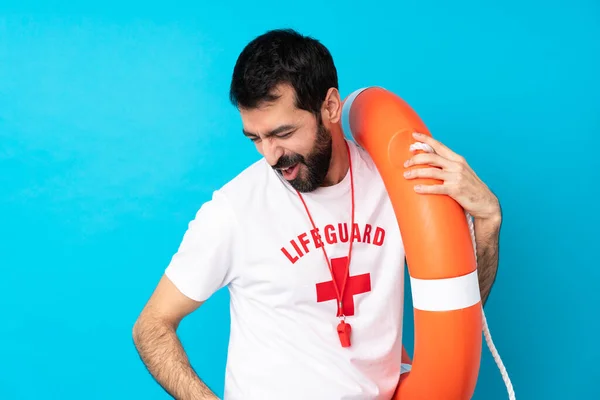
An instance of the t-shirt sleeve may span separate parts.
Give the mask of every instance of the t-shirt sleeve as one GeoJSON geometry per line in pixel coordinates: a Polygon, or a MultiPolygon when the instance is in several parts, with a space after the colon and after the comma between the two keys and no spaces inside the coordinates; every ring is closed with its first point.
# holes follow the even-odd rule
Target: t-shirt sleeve
{"type": "Polygon", "coordinates": [[[212,199],[203,204],[193,219],[189,224],[177,251],[173,256],[165,271],[166,275],[183,294],[196,301],[205,301],[215,292],[230,283],[234,275],[233,270],[235,262],[234,255],[239,253],[236,248],[239,244],[237,223],[233,212],[226,198],[218,191],[213,194],[212,199]]]}

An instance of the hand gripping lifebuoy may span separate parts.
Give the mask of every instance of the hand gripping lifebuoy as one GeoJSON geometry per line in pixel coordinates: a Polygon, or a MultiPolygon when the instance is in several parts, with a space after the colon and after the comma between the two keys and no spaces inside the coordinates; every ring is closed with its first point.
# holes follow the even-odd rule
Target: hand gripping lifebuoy
{"type": "MultiPolygon", "coordinates": [[[[461,400],[472,399],[479,373],[482,342],[482,329],[485,323],[480,296],[474,238],[472,227],[461,206],[449,196],[417,194],[412,187],[419,183],[428,184],[440,182],[430,179],[405,180],[403,176],[404,162],[414,154],[411,150],[424,151],[412,136],[413,131],[431,135],[426,126],[414,110],[402,99],[389,91],[378,87],[371,87],[355,91],[344,101],[342,123],[344,134],[350,137],[371,156],[383,180],[395,212],[405,249],[413,300],[415,333],[413,361],[410,372],[402,374],[394,400],[461,400]]],[[[403,364],[407,358],[404,352],[403,364]]]]}

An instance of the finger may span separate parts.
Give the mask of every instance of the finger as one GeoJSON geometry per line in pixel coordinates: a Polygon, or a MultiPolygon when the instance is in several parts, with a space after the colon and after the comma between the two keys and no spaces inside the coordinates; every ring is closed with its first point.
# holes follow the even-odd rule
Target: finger
{"type": "Polygon", "coordinates": [[[414,169],[408,170],[404,172],[404,177],[408,179],[427,178],[436,179],[440,180],[445,181],[450,177],[449,173],[441,169],[437,168],[416,168],[414,169]]]}
{"type": "Polygon", "coordinates": [[[434,194],[447,195],[449,194],[448,187],[447,185],[439,184],[427,185],[421,184],[419,184],[414,186],[415,193],[416,192],[422,194],[434,194]]]}
{"type": "Polygon", "coordinates": [[[446,146],[432,137],[431,136],[416,132],[414,132],[413,137],[417,140],[429,145],[435,152],[444,157],[451,160],[456,161],[460,161],[460,156],[455,153],[446,146]]]}
{"type": "Polygon", "coordinates": [[[432,153],[420,153],[415,155],[406,161],[404,165],[406,167],[414,166],[419,165],[425,165],[434,166],[447,169],[450,165],[450,162],[446,159],[438,154],[432,153]]]}

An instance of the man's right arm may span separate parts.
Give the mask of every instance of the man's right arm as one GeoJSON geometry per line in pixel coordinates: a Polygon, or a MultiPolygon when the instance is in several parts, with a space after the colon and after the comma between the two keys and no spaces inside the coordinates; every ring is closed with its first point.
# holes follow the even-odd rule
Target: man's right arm
{"type": "Polygon", "coordinates": [[[176,332],[180,322],[183,318],[199,307],[203,303],[191,299],[181,293],[164,274],[154,292],[140,314],[133,328],[133,340],[140,357],[155,380],[175,399],[214,400],[219,399],[199,377],[193,369],[190,363],[176,332]]]}
{"type": "Polygon", "coordinates": [[[218,398],[201,380],[193,369],[176,332],[181,320],[196,309],[214,293],[232,282],[235,277],[235,266],[238,261],[241,238],[238,222],[228,201],[222,193],[215,192],[211,201],[205,202],[189,224],[181,242],[153,293],[134,324],[133,339],[141,359],[157,382],[170,394],[178,400],[213,400],[218,398]]]}

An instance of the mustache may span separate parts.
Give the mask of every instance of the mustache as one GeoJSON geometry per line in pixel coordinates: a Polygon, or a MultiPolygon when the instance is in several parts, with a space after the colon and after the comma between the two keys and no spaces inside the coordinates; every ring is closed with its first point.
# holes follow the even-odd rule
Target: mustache
{"type": "Polygon", "coordinates": [[[289,156],[285,155],[279,158],[278,162],[273,166],[272,167],[272,168],[277,169],[283,169],[288,168],[298,163],[305,163],[304,157],[298,154],[293,154],[295,155],[289,156]]]}

